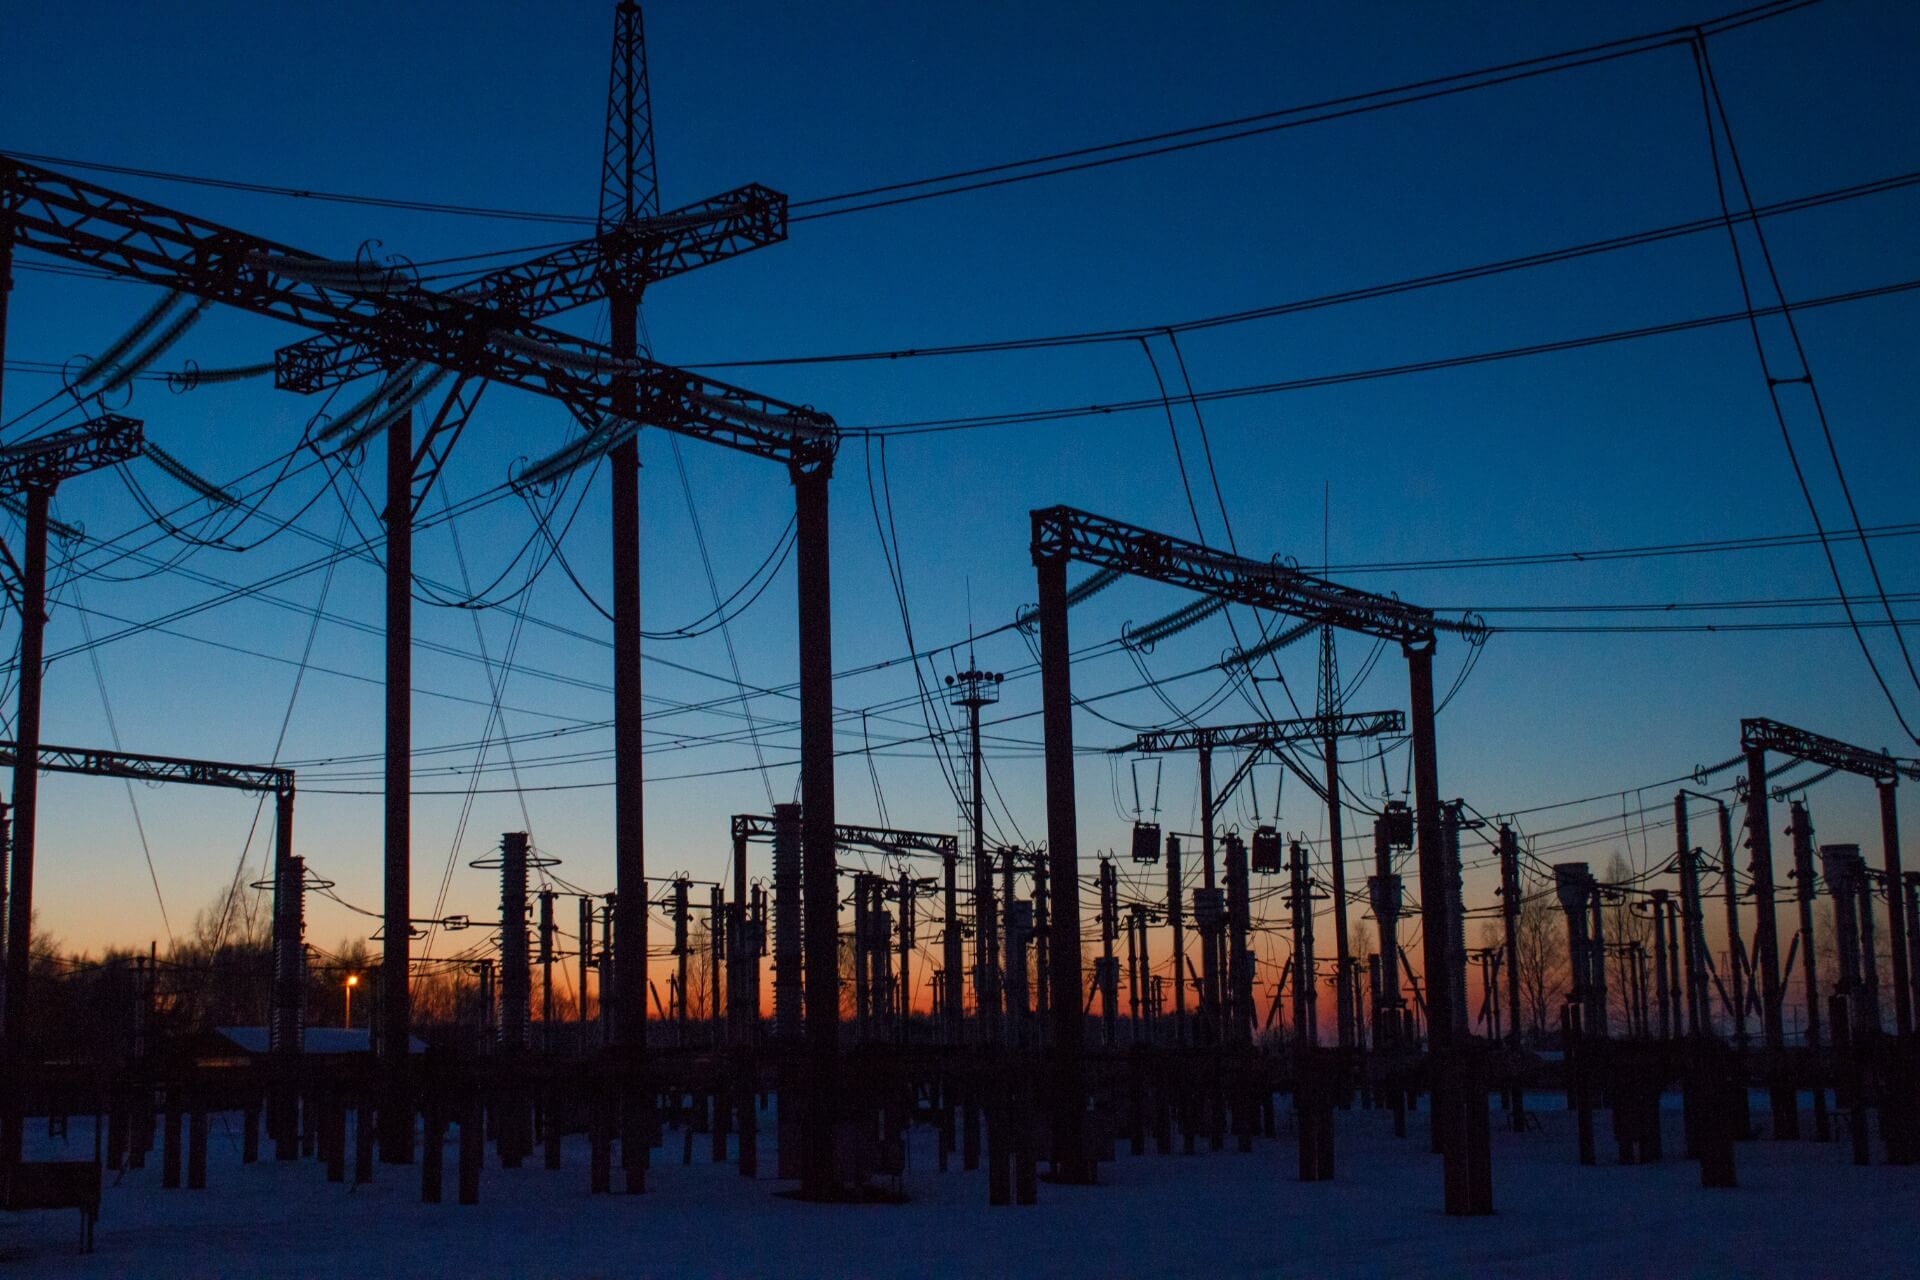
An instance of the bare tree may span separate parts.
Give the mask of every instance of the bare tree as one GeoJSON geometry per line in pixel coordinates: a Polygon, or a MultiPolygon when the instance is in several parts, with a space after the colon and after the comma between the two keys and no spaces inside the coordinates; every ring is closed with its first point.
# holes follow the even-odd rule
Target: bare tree
{"type": "Polygon", "coordinates": [[[1552,885],[1536,886],[1522,896],[1516,927],[1516,933],[1523,1012],[1536,1038],[1546,1036],[1550,1013],[1564,1001],[1568,993],[1568,952],[1564,916],[1558,906],[1552,885]]]}

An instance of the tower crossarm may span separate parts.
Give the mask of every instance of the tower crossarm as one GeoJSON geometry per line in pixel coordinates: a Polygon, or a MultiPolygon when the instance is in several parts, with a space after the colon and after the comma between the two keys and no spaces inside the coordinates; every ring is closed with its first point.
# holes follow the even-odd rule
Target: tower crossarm
{"type": "MultiPolygon", "coordinates": [[[[280,795],[291,794],[295,789],[295,771],[277,766],[252,765],[87,748],[41,744],[38,749],[38,768],[44,772],[59,772],[151,782],[170,782],[227,788],[280,795]]],[[[17,762],[17,745],[12,740],[0,741],[0,767],[13,767],[17,762]]]]}
{"type": "Polygon", "coordinates": [[[1920,764],[1849,744],[1833,738],[1765,718],[1748,718],[1741,721],[1741,744],[1744,751],[1756,749],[1788,756],[1836,770],[1885,782],[1896,782],[1901,776],[1920,781],[1920,764]]]}
{"type": "Polygon", "coordinates": [[[1225,726],[1211,726],[1149,731],[1138,735],[1133,745],[1114,750],[1145,755],[1234,748],[1267,748],[1302,741],[1322,741],[1329,737],[1370,737],[1405,733],[1405,715],[1399,710],[1349,713],[1225,726]]]}
{"type": "MultiPolygon", "coordinates": [[[[418,361],[563,401],[585,423],[613,417],[616,384],[630,379],[640,386],[639,422],[810,470],[830,464],[838,436],[831,417],[639,357],[621,361],[600,344],[531,323],[510,310],[424,289],[394,266],[329,260],[8,157],[0,158],[0,230],[24,247],[338,337],[377,354],[383,368],[418,361]]],[[[329,384],[331,358],[307,361],[296,346],[276,353],[276,385],[305,392],[329,384]]]]}
{"type": "Polygon", "coordinates": [[[1131,574],[1255,608],[1332,625],[1408,645],[1429,645],[1439,630],[1475,632],[1478,624],[1438,620],[1433,611],[1387,596],[1358,590],[1309,575],[1278,561],[1262,561],[1068,507],[1058,506],[1032,511],[1032,554],[1036,563],[1062,557],[1131,574]]]}
{"type": "MultiPolygon", "coordinates": [[[[758,184],[749,184],[663,215],[640,217],[599,235],[481,275],[451,291],[450,296],[531,319],[540,319],[603,300],[611,289],[636,292],[648,285],[786,239],[788,197],[758,184]]],[[[279,363],[301,370],[301,390],[318,390],[383,370],[381,353],[346,335],[320,334],[291,345],[276,357],[279,363]]]]}

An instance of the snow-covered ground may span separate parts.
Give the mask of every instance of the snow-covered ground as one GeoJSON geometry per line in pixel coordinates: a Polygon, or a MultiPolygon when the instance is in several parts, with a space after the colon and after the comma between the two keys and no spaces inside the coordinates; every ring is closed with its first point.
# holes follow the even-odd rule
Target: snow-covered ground
{"type": "MultiPolygon", "coordinates": [[[[1541,1133],[1494,1132],[1495,1217],[1451,1220],[1440,1213],[1440,1161],[1425,1152],[1424,1111],[1411,1118],[1409,1139],[1394,1140],[1387,1113],[1339,1113],[1337,1181],[1299,1184],[1291,1136],[1257,1142],[1254,1153],[1149,1154],[1104,1164],[1098,1188],[1041,1187],[1037,1207],[989,1208],[983,1173],[938,1172],[932,1132],[915,1132],[903,1206],[817,1206],[780,1198],[775,1180],[743,1181],[732,1166],[712,1165],[701,1134],[692,1167],[680,1166],[678,1134],[669,1134],[645,1196],[589,1196],[584,1140],[568,1142],[563,1170],[486,1168],[478,1207],[456,1205],[456,1145],[448,1143],[444,1204],[420,1204],[417,1169],[379,1166],[369,1186],[328,1185],[317,1162],[241,1164],[233,1122],[214,1117],[207,1191],[161,1191],[158,1155],[106,1191],[95,1255],[77,1252],[77,1213],[0,1214],[0,1274],[23,1276],[753,1275],[1326,1276],[1911,1276],[1920,1273],[1920,1168],[1854,1167],[1844,1143],[1741,1143],[1738,1190],[1701,1189],[1696,1165],[1672,1156],[1659,1166],[1579,1168],[1570,1114],[1540,1097],[1541,1133]]],[[[92,1152],[86,1123],[76,1119],[68,1155],[92,1152]]],[[[1680,1150],[1679,1115],[1667,1113],[1668,1150],[1680,1150]]],[[[1598,1122],[1603,1160],[1611,1152],[1606,1114],[1598,1122]]],[[[34,1155],[59,1157],[41,1133],[34,1155]]]]}

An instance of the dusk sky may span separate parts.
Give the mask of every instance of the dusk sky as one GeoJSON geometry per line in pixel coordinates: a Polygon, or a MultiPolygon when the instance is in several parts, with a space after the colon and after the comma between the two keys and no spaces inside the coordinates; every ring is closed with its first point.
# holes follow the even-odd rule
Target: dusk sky
{"type": "MultiPolygon", "coordinates": [[[[854,213],[839,194],[1355,95],[1711,19],[1713,5],[711,5],[653,2],[645,13],[664,207],[758,180],[794,199],[788,242],[658,285],[645,300],[652,354],[827,412],[846,430],[832,489],[839,819],[951,832],[961,819],[927,735],[950,720],[937,685],[970,658],[1009,675],[989,739],[993,832],[1044,839],[1035,653],[1006,623],[1035,596],[1027,511],[1062,502],[1172,533],[1273,555],[1496,628],[1438,720],[1441,794],[1516,820],[1541,858],[1663,860],[1674,778],[1736,754],[1741,716],[1769,716],[1866,746],[1916,754],[1845,622],[1819,545],[1534,565],[1410,568],[1403,563],[1807,535],[1812,529],[1745,320],[1519,358],[1186,404],[1187,378],[1199,393],[1341,375],[1742,313],[1741,281],[1723,228],[1484,279],[1179,335],[996,353],[730,368],[726,364],[1171,325],[1720,216],[1696,62],[1684,43],[1451,96],[1060,175],[854,213]],[[1133,401],[1138,410],[929,433],[910,424],[1133,401]],[[910,640],[882,550],[898,551],[910,640]]],[[[593,230],[606,88],[608,4],[75,4],[0,8],[0,150],[324,255],[398,254],[416,263],[576,239],[593,230]],[[72,161],[542,215],[516,220],[302,199],[69,167],[72,161]]],[[[381,458],[328,475],[298,443],[321,404],[256,379],[177,393],[143,378],[125,408],[168,453],[259,507],[242,523],[144,462],[65,485],[54,512],[87,536],[56,555],[45,740],[297,767],[297,848],[347,903],[380,906],[381,580],[378,549],[329,563],[328,547],[377,534],[381,458]],[[165,622],[183,608],[271,580],[267,591],[165,622]]],[[[608,599],[606,476],[584,471],[548,498],[559,556],[504,479],[577,433],[557,405],[495,387],[443,477],[447,503],[489,502],[418,535],[414,912],[432,914],[451,857],[445,912],[494,911],[492,874],[466,866],[524,827],[572,885],[612,888],[610,674],[608,599]]],[[[780,558],[792,488],[776,465],[650,431],[641,435],[646,629],[690,628],[774,556],[772,584],[721,633],[647,640],[649,872],[722,876],[729,815],[794,799],[797,767],[794,565],[780,558]]],[[[1765,206],[1920,172],[1920,7],[1829,0],[1712,38],[1710,56],[1753,202],[1765,206]]],[[[236,875],[262,876],[272,815],[243,794],[135,787],[102,780],[52,776],[43,785],[36,899],[42,928],[76,949],[167,940],[236,875]]],[[[1134,657],[1112,640],[1190,601],[1168,588],[1125,581],[1072,611],[1075,669],[1082,861],[1125,842],[1137,777],[1150,807],[1157,769],[1102,752],[1181,714],[1221,724],[1313,711],[1314,644],[1284,651],[1281,684],[1235,685],[1211,664],[1261,623],[1235,611],[1134,657]]],[[[1804,309],[1796,320],[1861,524],[1916,522],[1916,294],[1896,291],[1804,309]]],[[[20,253],[8,311],[2,440],[75,419],[56,369],[115,341],[160,295],[20,253]]],[[[1920,188],[1909,184],[1764,219],[1765,242],[1789,303],[1920,283],[1920,188]]],[[[1894,643],[1805,386],[1782,388],[1792,440],[1893,704],[1920,729],[1920,684],[1894,643]]],[[[256,365],[300,331],[214,308],[152,370],[256,365]]],[[[1317,841],[1326,818],[1307,791],[1262,764],[1223,822],[1265,820],[1317,841]]],[[[1405,663],[1357,636],[1338,645],[1351,710],[1406,706],[1405,663]]],[[[1843,776],[1808,791],[1819,840],[1879,843],[1871,787],[1843,776]]],[[[1872,541],[1882,584],[1920,652],[1920,525],[1872,541]]],[[[1357,807],[1405,791],[1408,751],[1402,742],[1349,770],[1357,807]]],[[[1157,794],[1170,828],[1197,828],[1192,761],[1169,758],[1157,794]]],[[[315,900],[308,937],[327,949],[375,923],[315,900]]],[[[1802,374],[1779,320],[1761,322],[1773,376],[1802,374]]],[[[1756,307],[1777,304],[1752,232],[1740,233],[1756,307]]],[[[1470,853],[1469,906],[1492,904],[1493,869],[1470,853]]],[[[1446,695],[1470,651],[1445,640],[1435,666],[1446,695]]],[[[565,315],[560,327],[604,339],[605,307],[565,315]]],[[[1372,850],[1356,811],[1346,854],[1362,876],[1372,850]]],[[[1904,807],[1908,866],[1920,865],[1920,809],[1904,807]]],[[[1735,210],[1746,199],[1717,138],[1735,210]]],[[[453,285],[464,261],[420,270],[453,285]]]]}

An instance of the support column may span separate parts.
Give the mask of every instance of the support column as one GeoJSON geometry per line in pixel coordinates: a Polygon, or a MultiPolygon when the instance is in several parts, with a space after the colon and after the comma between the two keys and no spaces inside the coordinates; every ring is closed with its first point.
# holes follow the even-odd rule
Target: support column
{"type": "MultiPolygon", "coordinates": [[[[44,641],[48,489],[28,489],[20,677],[17,710],[14,798],[15,831],[11,852],[11,892],[8,901],[4,1062],[16,1080],[23,1080],[26,1065],[25,1038],[28,1008],[33,880],[44,641]]],[[[0,1165],[19,1159],[23,1137],[23,1097],[17,1090],[6,1100],[0,1135],[0,1165]]]]}
{"type": "Polygon", "coordinates": [[[957,843],[943,850],[942,856],[943,930],[942,945],[943,967],[942,977],[943,1011],[947,1044],[952,1045],[960,1044],[962,1029],[962,987],[964,966],[961,931],[958,916],[957,843]]]}
{"type": "Polygon", "coordinates": [[[501,1014],[497,1037],[500,1048],[507,1053],[522,1053],[530,1047],[531,977],[527,929],[529,836],[527,832],[510,832],[502,834],[500,859],[501,881],[500,1001],[501,1014]]]}
{"type": "Polygon", "coordinates": [[[1172,937],[1172,954],[1175,999],[1174,1020],[1175,1024],[1174,1041],[1175,1045],[1185,1045],[1187,1041],[1186,996],[1186,960],[1181,848],[1178,836],[1170,833],[1166,838],[1167,908],[1172,937]]]}
{"type": "Polygon", "coordinates": [[[1744,1056],[1748,1042],[1746,1019],[1746,993],[1743,969],[1744,954],[1738,908],[1738,891],[1730,808],[1723,802],[1717,802],[1728,947],[1729,973],[1732,996],[1732,1028],[1737,1049],[1744,1056]]]}
{"type": "Polygon", "coordinates": [[[1896,1024],[1898,1034],[1905,1036],[1915,1028],[1910,987],[1912,976],[1908,951],[1908,932],[1903,903],[1904,881],[1898,835],[1895,780],[1889,779],[1877,782],[1882,835],[1890,952],[1896,1024]]]}
{"type": "Polygon", "coordinates": [[[1706,1013],[1706,993],[1701,979],[1700,934],[1701,907],[1698,880],[1698,870],[1691,845],[1686,807],[1687,794],[1683,791],[1675,795],[1674,810],[1680,891],[1681,949],[1684,973],[1685,1033],[1692,1037],[1705,1030],[1709,1023],[1706,1013]]]}
{"type": "MultiPolygon", "coordinates": [[[[1822,1033],[1820,1014],[1821,995],[1818,989],[1813,910],[1814,883],[1813,832],[1809,815],[1804,802],[1794,801],[1790,807],[1790,826],[1793,851],[1796,905],[1799,923],[1803,995],[1806,1005],[1806,1032],[1804,1041],[1813,1075],[1814,1111],[1817,1139],[1824,1141],[1829,1136],[1821,1065],[1822,1033]]],[[[1797,1094],[1789,1082],[1775,1089],[1785,1088],[1796,1117],[1795,1131],[1776,1136],[1797,1136],[1797,1094]]]]}
{"type": "Polygon", "coordinates": [[[1655,984],[1655,1001],[1658,1022],[1657,1037],[1663,1041],[1678,1035],[1676,1011],[1670,1003],[1670,994],[1668,980],[1668,956],[1666,926],[1669,893],[1664,889],[1655,889],[1651,891],[1654,947],[1655,984]]]}
{"type": "Polygon", "coordinates": [[[1416,833],[1421,881],[1423,966],[1426,973],[1429,1045],[1437,1079],[1431,1114],[1443,1154],[1445,1211],[1449,1216],[1492,1213],[1486,1106],[1482,1082],[1459,1053],[1455,1030],[1461,993],[1456,990],[1448,952],[1453,930],[1448,918],[1449,868],[1441,817],[1437,768],[1432,662],[1434,643],[1428,640],[1403,645],[1409,668],[1416,833]]]}
{"type": "MultiPolygon", "coordinates": [[[[1220,975],[1218,971],[1218,922],[1210,923],[1212,912],[1207,916],[1195,915],[1201,938],[1200,1044],[1217,1043],[1221,1028],[1220,975]]],[[[1203,746],[1198,752],[1202,854],[1202,887],[1211,901],[1217,893],[1214,821],[1214,802],[1210,750],[1203,746]]]]}
{"type": "Polygon", "coordinates": [[[384,914],[377,1049],[386,1075],[386,1105],[379,1108],[381,1158],[384,1163],[412,1163],[413,1121],[404,1075],[407,1066],[411,1024],[409,977],[411,931],[410,883],[412,580],[412,413],[405,409],[387,426],[386,507],[387,544],[385,614],[384,914]]]}
{"type": "MultiPolygon", "coordinates": [[[[1499,851],[1501,867],[1501,886],[1507,992],[1509,1011],[1509,1040],[1516,1049],[1523,1043],[1523,1034],[1518,931],[1521,896],[1518,867],[1518,842],[1516,833],[1504,822],[1499,829],[1499,851]]],[[[1514,1097],[1516,1107],[1522,1098],[1517,1088],[1514,1097]]]]}
{"type": "Polygon", "coordinates": [[[824,1198],[838,1191],[832,1138],[839,1091],[838,893],[835,840],[829,506],[830,461],[817,462],[810,470],[793,467],[796,509],[801,765],[807,1087],[801,1125],[803,1141],[802,1194],[824,1198]]]}
{"type": "MultiPolygon", "coordinates": [[[[24,1083],[30,951],[44,645],[49,490],[33,488],[26,491],[26,545],[24,551],[20,662],[15,733],[16,753],[13,786],[14,823],[8,907],[4,1062],[12,1081],[0,1120],[0,1165],[20,1160],[24,1129],[24,1083]]],[[[8,259],[0,259],[0,283],[4,282],[8,259]]],[[[11,239],[0,235],[0,245],[11,246],[11,239]]]]}
{"type": "Polygon", "coordinates": [[[1092,1183],[1093,1171],[1084,1143],[1085,1065],[1076,810],[1075,805],[1069,632],[1066,596],[1066,557],[1036,557],[1041,648],[1042,701],[1049,856],[1053,892],[1051,961],[1053,1030],[1052,1161],[1057,1178],[1070,1183],[1092,1183]]]}
{"type": "MultiPolygon", "coordinates": [[[[614,978],[611,991],[602,989],[603,1004],[611,1001],[614,1044],[637,1059],[645,1055],[648,1036],[647,887],[644,837],[640,481],[638,442],[630,438],[608,453],[611,496],[611,554],[614,678],[614,819],[616,916],[611,940],[614,978]]],[[[637,292],[608,290],[610,349],[616,362],[638,356],[637,292]]],[[[614,414],[635,422],[640,418],[639,387],[631,376],[613,382],[614,414]]]]}
{"type": "Polygon", "coordinates": [[[1778,1081],[1784,1046],[1772,847],[1768,807],[1765,750],[1755,747],[1744,751],[1748,782],[1748,841],[1752,854],[1752,876],[1756,912],[1754,958],[1761,993],[1764,1045],[1769,1058],[1767,1069],[1774,1082],[1770,1088],[1774,1137],[1781,1138],[1798,1137],[1798,1114],[1794,1089],[1778,1081]]]}
{"type": "Polygon", "coordinates": [[[1353,986],[1349,974],[1350,964],[1346,884],[1343,851],[1343,818],[1339,773],[1338,737],[1330,733],[1323,742],[1328,800],[1328,854],[1333,911],[1336,970],[1336,1001],[1337,1042],[1340,1048],[1349,1048],[1355,1041],[1353,986]]]}

